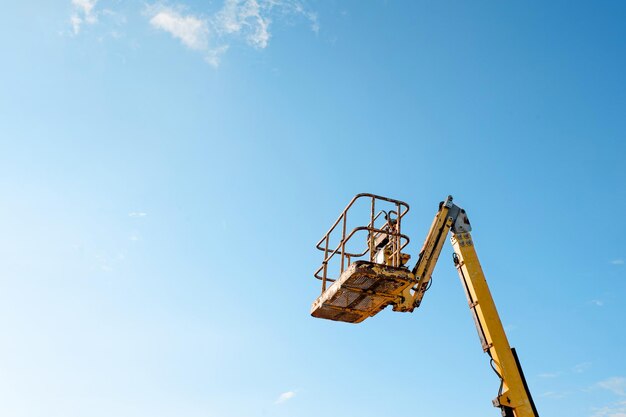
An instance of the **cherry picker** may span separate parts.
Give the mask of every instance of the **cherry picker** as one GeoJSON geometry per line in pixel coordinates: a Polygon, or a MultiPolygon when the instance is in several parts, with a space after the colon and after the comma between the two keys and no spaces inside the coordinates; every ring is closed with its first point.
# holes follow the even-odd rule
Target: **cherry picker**
{"type": "Polygon", "coordinates": [[[405,202],[372,194],[363,193],[354,197],[330,229],[318,243],[316,248],[324,253],[322,264],[313,275],[322,282],[322,293],[313,303],[310,314],[314,317],[351,323],[358,323],[377,314],[389,305],[397,312],[410,312],[419,307],[425,294],[431,285],[431,277],[447,235],[450,231],[454,264],[459,274],[478,333],[483,350],[489,355],[492,367],[500,379],[500,389],[492,404],[500,409],[503,417],[539,417],[536,409],[515,350],[510,346],[477,256],[471,234],[471,226],[465,210],[455,204],[451,196],[441,203],[413,268],[406,267],[411,255],[401,252],[409,244],[409,237],[402,231],[402,220],[410,208],[405,202]],[[348,230],[348,212],[352,221],[355,213],[369,216],[368,224],[348,230]],[[366,242],[365,249],[358,244],[358,235],[364,235],[366,242]],[[388,210],[376,209],[385,206],[388,210]]]}

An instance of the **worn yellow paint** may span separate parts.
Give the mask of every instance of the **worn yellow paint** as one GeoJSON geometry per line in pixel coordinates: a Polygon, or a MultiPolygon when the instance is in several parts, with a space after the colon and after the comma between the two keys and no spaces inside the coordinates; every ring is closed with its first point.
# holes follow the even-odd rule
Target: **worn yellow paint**
{"type": "Polygon", "coordinates": [[[494,405],[510,407],[514,413],[515,417],[535,417],[524,383],[511,349],[497,310],[475,250],[471,234],[467,232],[453,235],[451,239],[453,248],[458,258],[457,268],[468,298],[469,305],[475,315],[478,331],[484,335],[483,347],[490,355],[494,362],[495,367],[502,378],[503,385],[501,395],[494,401],[494,405]]]}

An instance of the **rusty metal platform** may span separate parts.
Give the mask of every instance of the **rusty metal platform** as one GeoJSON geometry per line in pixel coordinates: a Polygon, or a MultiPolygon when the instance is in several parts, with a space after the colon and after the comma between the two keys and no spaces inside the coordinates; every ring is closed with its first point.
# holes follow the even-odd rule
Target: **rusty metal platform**
{"type": "Polygon", "coordinates": [[[358,323],[376,314],[389,305],[394,303],[403,290],[414,285],[417,281],[413,275],[406,267],[394,267],[366,261],[356,261],[350,265],[332,285],[312,304],[311,313],[313,317],[352,323],[358,323]]]}

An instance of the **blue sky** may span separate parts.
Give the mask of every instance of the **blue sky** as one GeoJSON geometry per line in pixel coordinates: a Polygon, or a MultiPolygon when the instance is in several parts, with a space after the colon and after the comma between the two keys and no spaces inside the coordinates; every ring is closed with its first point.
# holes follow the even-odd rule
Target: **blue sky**
{"type": "Polygon", "coordinates": [[[0,84],[0,266],[0,415],[15,417],[130,417],[379,416],[383,414],[497,416],[491,404],[499,385],[481,349],[447,245],[421,308],[412,314],[383,313],[357,326],[312,319],[308,311],[320,288],[312,276],[321,259],[314,245],[354,194],[368,191],[407,201],[412,206],[403,229],[413,238],[409,250],[415,257],[440,200],[450,193],[471,215],[477,249],[512,345],[516,346],[541,416],[618,417],[626,416],[625,298],[626,282],[625,208],[626,8],[621,2],[440,2],[248,0],[176,1],[55,0],[6,3],[2,12],[0,84]]]}

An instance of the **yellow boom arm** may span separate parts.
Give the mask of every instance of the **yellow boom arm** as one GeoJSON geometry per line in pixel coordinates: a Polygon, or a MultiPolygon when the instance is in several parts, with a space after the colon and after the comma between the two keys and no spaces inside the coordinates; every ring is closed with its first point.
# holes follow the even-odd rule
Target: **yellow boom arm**
{"type": "Polygon", "coordinates": [[[393,306],[395,311],[412,311],[419,306],[430,284],[431,276],[448,232],[452,232],[451,240],[454,251],[454,261],[466,294],[470,310],[474,319],[483,350],[490,355],[493,368],[501,379],[501,385],[498,395],[493,401],[494,406],[501,408],[503,417],[539,417],[536,410],[515,351],[509,344],[476,253],[470,232],[471,228],[468,218],[464,210],[454,204],[450,195],[446,201],[442,202],[429,231],[416,264],[412,271],[418,281],[414,287],[405,291],[400,302],[393,306]]]}

